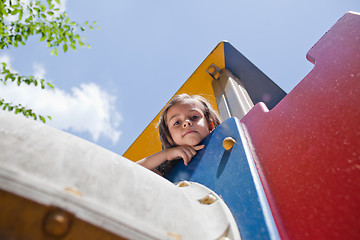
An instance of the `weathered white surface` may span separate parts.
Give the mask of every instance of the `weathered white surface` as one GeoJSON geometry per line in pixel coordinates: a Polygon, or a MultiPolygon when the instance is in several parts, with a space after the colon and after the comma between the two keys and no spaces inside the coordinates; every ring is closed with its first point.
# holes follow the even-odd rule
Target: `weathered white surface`
{"type": "Polygon", "coordinates": [[[20,117],[0,110],[0,188],[43,204],[57,206],[73,213],[79,218],[117,234],[130,239],[174,239],[170,233],[174,233],[180,235],[182,239],[216,239],[224,234],[228,230],[228,236],[232,239],[240,239],[239,234],[232,215],[221,199],[217,196],[218,200],[210,205],[201,205],[198,200],[212,191],[202,186],[194,183],[187,187],[178,187],[167,180],[136,164],[131,161],[87,141],[37,122],[20,117]],[[65,188],[75,189],[81,192],[81,196],[74,194],[65,188]]]}

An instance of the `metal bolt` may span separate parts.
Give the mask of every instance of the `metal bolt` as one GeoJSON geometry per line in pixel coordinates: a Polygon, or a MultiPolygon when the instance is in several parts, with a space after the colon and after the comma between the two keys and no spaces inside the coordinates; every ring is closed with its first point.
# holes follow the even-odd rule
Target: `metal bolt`
{"type": "Polygon", "coordinates": [[[217,79],[220,77],[220,72],[216,72],[213,76],[216,80],[217,79]]]}
{"type": "Polygon", "coordinates": [[[213,203],[217,200],[217,198],[211,194],[209,194],[203,198],[198,201],[202,204],[204,204],[209,205],[213,203]]]}
{"type": "Polygon", "coordinates": [[[190,185],[191,184],[187,181],[184,181],[180,182],[178,186],[181,187],[186,187],[190,185]]]}
{"type": "Polygon", "coordinates": [[[65,212],[59,209],[56,209],[51,211],[45,216],[44,223],[44,232],[51,236],[58,237],[63,236],[69,231],[71,223],[71,219],[68,213],[65,212]]]}
{"type": "Polygon", "coordinates": [[[218,79],[220,76],[220,71],[221,71],[215,64],[211,64],[207,69],[206,71],[215,79],[218,79]]]}
{"type": "Polygon", "coordinates": [[[236,141],[231,137],[227,137],[223,140],[223,145],[222,143],[223,147],[227,150],[230,150],[234,145],[236,141]]]}
{"type": "Polygon", "coordinates": [[[214,74],[216,70],[217,69],[213,66],[210,66],[207,70],[209,74],[214,74]]]}

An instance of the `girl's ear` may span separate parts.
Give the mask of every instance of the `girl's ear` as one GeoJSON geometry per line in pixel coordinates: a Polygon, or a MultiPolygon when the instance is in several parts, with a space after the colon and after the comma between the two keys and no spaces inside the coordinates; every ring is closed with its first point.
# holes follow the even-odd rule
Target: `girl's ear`
{"type": "Polygon", "coordinates": [[[209,124],[209,131],[212,132],[215,128],[214,123],[211,121],[209,124]]]}

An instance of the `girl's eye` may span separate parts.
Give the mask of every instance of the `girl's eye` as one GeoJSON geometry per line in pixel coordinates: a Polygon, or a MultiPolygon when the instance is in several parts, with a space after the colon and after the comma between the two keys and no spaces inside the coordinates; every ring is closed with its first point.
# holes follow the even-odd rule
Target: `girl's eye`
{"type": "Polygon", "coordinates": [[[198,119],[200,117],[196,115],[194,115],[194,117],[193,115],[191,119],[194,120],[198,119]]]}
{"type": "Polygon", "coordinates": [[[177,121],[172,125],[176,126],[180,124],[180,121],[177,121]]]}

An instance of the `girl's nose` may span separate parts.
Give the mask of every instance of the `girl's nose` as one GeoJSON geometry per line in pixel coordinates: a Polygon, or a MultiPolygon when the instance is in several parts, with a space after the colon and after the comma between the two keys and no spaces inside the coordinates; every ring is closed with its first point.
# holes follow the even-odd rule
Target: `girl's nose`
{"type": "Polygon", "coordinates": [[[184,124],[183,122],[183,127],[191,126],[192,125],[191,121],[187,120],[185,120],[184,124]]]}

